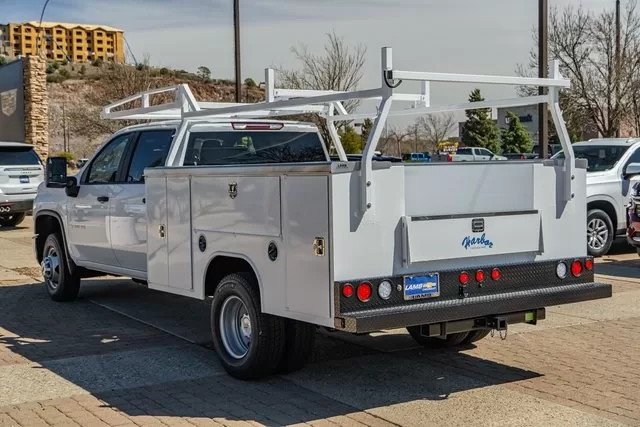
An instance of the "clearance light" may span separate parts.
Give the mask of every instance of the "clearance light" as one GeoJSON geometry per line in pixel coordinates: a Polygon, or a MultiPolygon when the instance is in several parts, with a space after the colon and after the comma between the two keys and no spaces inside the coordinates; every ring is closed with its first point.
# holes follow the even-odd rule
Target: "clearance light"
{"type": "Polygon", "coordinates": [[[585,266],[586,270],[592,270],[593,268],[593,260],[589,259],[585,260],[585,266]]]}
{"type": "Polygon", "coordinates": [[[475,278],[477,282],[483,282],[485,278],[485,276],[484,271],[480,270],[478,270],[475,275],[475,278]]]}
{"type": "Polygon", "coordinates": [[[575,277],[579,277],[582,273],[583,268],[582,264],[579,260],[575,260],[572,264],[571,269],[572,273],[575,277]]]}
{"type": "Polygon", "coordinates": [[[466,272],[462,272],[459,276],[459,280],[462,285],[467,285],[467,284],[469,281],[469,274],[466,272]]]}
{"type": "Polygon", "coordinates": [[[357,291],[357,295],[359,299],[363,302],[364,302],[368,301],[371,297],[372,293],[372,287],[370,283],[366,282],[363,282],[358,285],[357,291]]]}
{"type": "Polygon", "coordinates": [[[233,130],[278,130],[282,129],[284,125],[280,123],[239,123],[232,123],[233,130]]]}
{"type": "Polygon", "coordinates": [[[348,283],[344,285],[342,291],[343,295],[348,298],[352,296],[354,292],[354,290],[353,286],[349,283],[348,283]]]}
{"type": "Polygon", "coordinates": [[[566,278],[567,274],[568,271],[567,266],[564,262],[560,262],[557,266],[556,271],[557,276],[561,279],[562,279],[566,278]]]}
{"type": "Polygon", "coordinates": [[[501,277],[501,273],[499,269],[498,268],[494,268],[491,273],[491,276],[494,281],[496,281],[500,279],[501,277]]]}

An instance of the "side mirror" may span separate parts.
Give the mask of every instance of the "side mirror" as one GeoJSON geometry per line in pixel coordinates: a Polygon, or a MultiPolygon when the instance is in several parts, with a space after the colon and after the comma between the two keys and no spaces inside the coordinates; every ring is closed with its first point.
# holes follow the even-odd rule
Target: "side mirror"
{"type": "Polygon", "coordinates": [[[631,163],[625,168],[624,173],[624,177],[626,178],[630,176],[636,175],[640,175],[640,163],[631,163]]]}
{"type": "Polygon", "coordinates": [[[46,182],[46,186],[52,188],[62,188],[66,186],[67,182],[67,159],[64,157],[48,157],[46,163],[46,173],[45,178],[46,182]]]}

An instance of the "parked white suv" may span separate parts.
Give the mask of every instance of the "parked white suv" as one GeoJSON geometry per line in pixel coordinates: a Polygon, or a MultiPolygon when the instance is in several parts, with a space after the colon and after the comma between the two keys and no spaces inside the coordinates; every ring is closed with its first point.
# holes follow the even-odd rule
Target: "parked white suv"
{"type": "MultiPolygon", "coordinates": [[[[640,138],[613,138],[609,139],[593,139],[572,144],[577,158],[587,159],[588,163],[587,174],[587,243],[588,253],[593,256],[601,256],[607,254],[615,238],[625,234],[627,225],[627,218],[625,212],[625,206],[634,183],[640,179],[640,138]],[[630,168],[633,163],[637,164],[630,168]]],[[[564,158],[564,154],[562,150],[551,158],[560,159],[564,158]]]]}
{"type": "Polygon", "coordinates": [[[42,162],[34,150],[32,145],[14,142],[0,142],[0,227],[14,227],[23,221],[27,213],[31,213],[38,186],[44,181],[44,170],[42,162]]]}

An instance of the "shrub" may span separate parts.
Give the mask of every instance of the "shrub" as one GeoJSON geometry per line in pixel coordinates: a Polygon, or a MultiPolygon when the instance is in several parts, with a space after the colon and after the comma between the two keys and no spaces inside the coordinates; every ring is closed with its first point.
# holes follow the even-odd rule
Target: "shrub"
{"type": "Polygon", "coordinates": [[[60,75],[66,79],[68,79],[70,76],[70,72],[68,70],[63,68],[59,72],[60,75]]]}
{"type": "Polygon", "coordinates": [[[57,152],[56,156],[61,157],[65,157],[67,160],[67,162],[71,161],[75,158],[74,157],[71,153],[64,151],[62,151],[58,153],[57,152]]]}
{"type": "Polygon", "coordinates": [[[63,76],[59,74],[49,74],[46,79],[47,83],[61,83],[67,79],[63,76]]]}
{"type": "Polygon", "coordinates": [[[252,88],[257,86],[256,82],[251,78],[247,78],[244,83],[247,87],[252,88]]]}

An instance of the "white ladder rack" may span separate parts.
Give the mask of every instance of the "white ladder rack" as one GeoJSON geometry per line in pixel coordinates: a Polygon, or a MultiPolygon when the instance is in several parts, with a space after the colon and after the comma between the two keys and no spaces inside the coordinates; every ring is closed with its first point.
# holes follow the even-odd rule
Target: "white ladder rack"
{"type": "Polygon", "coordinates": [[[365,212],[373,207],[373,177],[372,160],[387,119],[392,117],[429,114],[474,109],[521,106],[544,103],[548,104],[565,154],[564,201],[573,199],[573,183],[575,168],[575,157],[559,104],[559,90],[570,87],[570,81],[561,75],[558,61],[550,62],[550,78],[539,78],[404,71],[393,69],[391,48],[383,47],[381,51],[381,86],[372,89],[348,91],[275,89],[274,69],[265,69],[265,101],[256,103],[198,102],[187,84],[183,84],[145,91],[106,106],[101,113],[102,119],[153,120],[181,120],[184,127],[190,122],[211,119],[255,119],[304,114],[317,114],[325,119],[334,145],[341,161],[347,160],[334,122],[375,118],[374,123],[363,151],[361,171],[361,208],[365,212]],[[437,106],[432,106],[430,102],[430,82],[466,83],[547,87],[549,94],[437,106]],[[364,113],[348,113],[341,102],[351,100],[368,100],[380,100],[376,112],[364,113]],[[396,90],[404,81],[417,81],[421,83],[420,93],[401,93],[396,90]],[[158,105],[150,105],[151,95],[173,92],[173,101],[158,105]],[[411,106],[392,111],[391,106],[396,101],[409,102],[411,106]],[[134,101],[141,101],[142,107],[127,109],[121,108],[134,101]]]}

